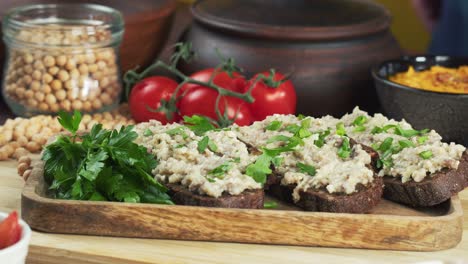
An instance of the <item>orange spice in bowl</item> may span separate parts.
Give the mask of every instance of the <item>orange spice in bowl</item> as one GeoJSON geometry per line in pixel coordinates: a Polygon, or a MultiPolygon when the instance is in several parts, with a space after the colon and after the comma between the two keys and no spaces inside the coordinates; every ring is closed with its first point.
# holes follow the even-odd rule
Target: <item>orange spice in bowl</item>
{"type": "Polygon", "coordinates": [[[413,88],[437,92],[460,94],[468,94],[468,66],[461,66],[457,68],[449,68],[436,65],[427,70],[419,71],[415,71],[411,65],[408,69],[408,71],[399,73],[389,77],[389,80],[402,85],[408,86],[413,88]]]}

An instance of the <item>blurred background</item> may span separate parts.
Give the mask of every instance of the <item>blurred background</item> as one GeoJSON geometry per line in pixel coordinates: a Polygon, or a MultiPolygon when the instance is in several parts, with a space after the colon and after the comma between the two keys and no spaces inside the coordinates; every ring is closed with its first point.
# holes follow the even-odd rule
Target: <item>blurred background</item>
{"type": "MultiPolygon", "coordinates": [[[[136,1],[116,0],[51,0],[47,1],[33,0],[0,0],[0,13],[1,17],[9,8],[26,4],[38,3],[73,2],[102,4],[111,6],[121,11],[124,15],[126,23],[125,37],[120,52],[122,67],[123,71],[139,66],[146,66],[156,59],[167,60],[171,56],[173,44],[185,38],[181,37],[193,24],[193,17],[189,7],[196,1],[190,0],[140,0],[136,1]]],[[[440,0],[411,0],[405,1],[383,0],[369,0],[383,5],[389,12],[391,19],[390,27],[392,35],[396,41],[395,46],[399,45],[402,54],[426,54],[431,41],[430,27],[427,22],[427,11],[425,19],[424,8],[427,2],[440,7],[440,0]]],[[[379,55],[388,55],[378,58],[374,56],[372,61],[364,62],[360,72],[351,72],[353,68],[357,71],[358,67],[348,64],[349,69],[343,68],[347,61],[341,61],[339,66],[334,71],[350,72],[348,80],[342,83],[340,87],[353,83],[357,86],[366,86],[370,84],[369,66],[390,57],[396,57],[397,53],[389,51],[381,51],[379,55]],[[366,82],[362,81],[360,76],[367,76],[366,82]]],[[[328,111],[332,108],[323,107],[323,112],[311,111],[302,111],[306,113],[313,112],[318,115],[326,113],[339,114],[350,109],[350,105],[345,108],[334,111],[328,111]]],[[[283,71],[297,71],[298,81],[298,86],[304,86],[300,81],[308,78],[299,76],[312,72],[301,72],[294,68],[283,67],[283,71]]],[[[0,101],[0,121],[10,114],[0,101]]],[[[378,110],[376,105],[363,107],[372,111],[378,110]]],[[[3,62],[3,44],[0,44],[0,58],[3,62]]],[[[359,101],[353,99],[349,104],[360,105],[359,101]]],[[[303,82],[309,86],[317,84],[307,80],[303,82]]],[[[246,62],[246,67],[249,73],[252,67],[246,62]]],[[[370,98],[376,98],[372,91],[364,94],[371,94],[370,98]]],[[[229,4],[238,3],[235,1],[223,1],[229,4]]],[[[269,1],[257,1],[267,5],[269,1]]],[[[272,68],[284,65],[278,65],[271,64],[272,68]]],[[[260,61],[266,65],[271,61],[260,61]]],[[[236,53],[232,53],[228,56],[236,56],[236,53]]],[[[305,2],[297,0],[293,3],[305,2]]],[[[289,63],[297,63],[294,59],[289,63]]],[[[330,76],[323,75],[327,78],[330,80],[330,76]]],[[[210,43],[210,50],[214,44],[210,43]]],[[[373,101],[366,98],[366,102],[373,101]]],[[[299,104],[299,111],[303,110],[299,104]]],[[[185,69],[189,72],[194,69],[185,69]]],[[[201,67],[206,65],[195,65],[201,67]]],[[[383,46],[388,47],[389,43],[383,46]]],[[[276,3],[281,1],[272,1],[276,3]]]]}

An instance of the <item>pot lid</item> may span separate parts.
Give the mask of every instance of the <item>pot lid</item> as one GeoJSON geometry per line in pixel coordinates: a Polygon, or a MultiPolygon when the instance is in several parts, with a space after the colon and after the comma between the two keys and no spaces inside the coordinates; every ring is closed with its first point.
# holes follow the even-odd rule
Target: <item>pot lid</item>
{"type": "Polygon", "coordinates": [[[390,25],[390,14],[383,6],[370,0],[199,0],[192,6],[192,12],[196,20],[206,25],[243,34],[272,38],[287,39],[304,39],[313,40],[339,38],[347,38],[371,34],[387,29],[390,25]]]}

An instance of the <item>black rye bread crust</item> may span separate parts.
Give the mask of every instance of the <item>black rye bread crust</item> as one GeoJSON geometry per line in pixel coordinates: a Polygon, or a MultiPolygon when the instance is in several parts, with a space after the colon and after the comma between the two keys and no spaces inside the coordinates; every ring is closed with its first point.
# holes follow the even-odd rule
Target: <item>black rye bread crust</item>
{"type": "Polygon", "coordinates": [[[169,190],[169,194],[172,200],[175,204],[182,205],[197,206],[212,207],[235,208],[240,208],[259,209],[264,207],[264,193],[263,189],[247,190],[242,193],[238,195],[230,195],[223,192],[222,196],[217,198],[205,195],[200,195],[193,192],[181,185],[177,184],[166,184],[169,190]]]}
{"type": "Polygon", "coordinates": [[[384,176],[384,182],[385,186],[384,193],[384,198],[396,202],[401,203],[415,207],[424,207],[437,205],[449,199],[454,195],[461,191],[466,187],[468,187],[468,151],[465,151],[462,156],[458,169],[454,170],[445,169],[432,175],[426,177],[423,181],[419,182],[410,181],[405,183],[401,183],[401,177],[384,176]]]}
{"type": "MultiPolygon", "coordinates": [[[[339,213],[367,213],[381,201],[383,190],[383,180],[375,174],[375,164],[379,157],[377,153],[371,148],[361,144],[362,148],[371,155],[372,163],[371,163],[374,174],[374,181],[366,186],[359,184],[355,193],[351,194],[338,193],[330,194],[325,188],[315,189],[310,188],[305,191],[299,191],[300,200],[295,203],[292,196],[293,191],[297,185],[281,185],[282,176],[277,174],[269,175],[265,185],[265,189],[267,193],[285,202],[292,203],[305,210],[310,211],[330,212],[339,213]]],[[[353,145],[357,143],[352,140],[349,142],[353,145]]]]}

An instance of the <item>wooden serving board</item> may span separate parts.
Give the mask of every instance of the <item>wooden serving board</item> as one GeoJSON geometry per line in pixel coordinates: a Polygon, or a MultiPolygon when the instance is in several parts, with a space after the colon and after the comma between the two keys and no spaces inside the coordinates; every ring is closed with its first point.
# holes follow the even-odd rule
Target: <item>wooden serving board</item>
{"type": "Polygon", "coordinates": [[[166,239],[212,241],[312,246],[422,251],[434,251],[454,247],[462,240],[463,216],[461,205],[457,196],[436,207],[420,209],[410,208],[384,200],[369,214],[343,214],[302,211],[296,207],[281,203],[276,210],[267,210],[214,208],[189,206],[121,203],[60,200],[48,198],[46,194],[47,187],[43,180],[42,162],[37,162],[23,190],[21,203],[23,219],[34,229],[45,232],[55,233],[166,239]]]}

